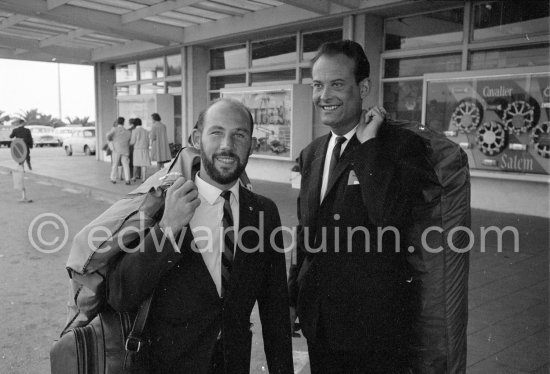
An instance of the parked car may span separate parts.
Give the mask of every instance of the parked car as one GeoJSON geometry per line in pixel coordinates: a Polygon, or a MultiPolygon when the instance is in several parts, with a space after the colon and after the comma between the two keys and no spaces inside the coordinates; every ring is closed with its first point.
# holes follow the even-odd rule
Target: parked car
{"type": "Polygon", "coordinates": [[[4,146],[10,147],[12,141],[9,137],[11,133],[13,130],[14,126],[8,126],[0,125],[0,146],[4,146]]]}
{"type": "Polygon", "coordinates": [[[58,138],[59,145],[62,146],[64,142],[67,138],[71,137],[74,132],[82,129],[84,127],[80,126],[61,126],[63,127],[58,127],[54,129],[54,136],[58,138]]]}
{"type": "Polygon", "coordinates": [[[64,140],[63,145],[67,156],[72,156],[74,152],[82,152],[87,155],[95,154],[96,150],[96,131],[95,127],[85,127],[77,129],[73,132],[71,136],[64,140]]]}
{"type": "Polygon", "coordinates": [[[27,127],[31,132],[33,138],[34,146],[37,147],[42,147],[46,145],[53,146],[59,146],[59,140],[54,134],[54,128],[50,126],[38,125],[29,125],[25,127],[27,127]]]}

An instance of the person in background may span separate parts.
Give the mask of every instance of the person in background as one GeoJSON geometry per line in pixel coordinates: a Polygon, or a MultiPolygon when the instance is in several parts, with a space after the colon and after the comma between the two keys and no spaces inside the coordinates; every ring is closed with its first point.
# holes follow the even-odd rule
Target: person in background
{"type": "Polygon", "coordinates": [[[140,118],[135,118],[133,121],[134,129],[131,134],[130,145],[133,149],[134,172],[132,182],[141,177],[142,181],[146,179],[146,173],[147,167],[151,165],[151,161],[149,155],[149,132],[142,127],[142,122],[140,118]]]}
{"type": "Polygon", "coordinates": [[[33,144],[34,144],[31,132],[29,129],[25,128],[25,119],[18,119],[13,122],[13,124],[19,127],[14,128],[11,133],[9,137],[12,138],[18,138],[23,139],[28,149],[27,152],[26,162],[29,170],[32,170],[30,158],[30,149],[33,148],[33,144]]]}
{"type": "Polygon", "coordinates": [[[151,148],[151,160],[157,162],[157,170],[159,170],[163,167],[164,163],[171,161],[171,154],[168,139],[166,126],[161,121],[161,116],[157,113],[153,113],[151,116],[153,123],[150,134],[151,148]]]}
{"type": "Polygon", "coordinates": [[[110,178],[112,183],[115,184],[118,172],[118,167],[119,161],[122,165],[125,183],[128,185],[131,184],[129,167],[130,139],[131,136],[130,131],[124,128],[124,124],[125,120],[124,117],[118,117],[116,122],[117,126],[112,128],[107,134],[107,139],[112,142],[113,146],[112,161],[110,178]]]}
{"type": "MultiPolygon", "coordinates": [[[[133,154],[134,147],[132,143],[130,141],[130,151],[129,160],[130,176],[132,181],[133,181],[139,178],[139,174],[137,175],[135,174],[136,170],[134,167],[133,154]]],[[[134,118],[129,118],[128,122],[130,126],[129,130],[132,134],[134,130],[136,127],[134,118]]],[[[138,168],[137,168],[138,174],[141,170],[142,169],[138,168]]]]}

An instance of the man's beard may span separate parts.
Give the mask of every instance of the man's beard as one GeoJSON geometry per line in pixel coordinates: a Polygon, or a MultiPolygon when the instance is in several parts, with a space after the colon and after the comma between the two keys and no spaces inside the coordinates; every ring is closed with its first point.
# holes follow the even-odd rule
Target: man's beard
{"type": "Polygon", "coordinates": [[[201,161],[208,175],[216,182],[220,184],[225,185],[233,182],[237,180],[244,171],[247,163],[242,163],[240,158],[234,153],[230,152],[220,152],[213,155],[210,160],[202,151],[201,153],[201,161]],[[237,160],[236,168],[231,172],[223,173],[215,167],[214,162],[215,157],[224,157],[231,157],[237,160]]]}

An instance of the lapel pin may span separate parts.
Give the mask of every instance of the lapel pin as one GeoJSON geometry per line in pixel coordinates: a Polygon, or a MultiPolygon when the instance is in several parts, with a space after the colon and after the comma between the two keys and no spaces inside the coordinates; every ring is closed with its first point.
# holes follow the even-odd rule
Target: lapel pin
{"type": "Polygon", "coordinates": [[[249,210],[252,211],[253,211],[253,209],[250,205],[249,207],[249,210]]]}

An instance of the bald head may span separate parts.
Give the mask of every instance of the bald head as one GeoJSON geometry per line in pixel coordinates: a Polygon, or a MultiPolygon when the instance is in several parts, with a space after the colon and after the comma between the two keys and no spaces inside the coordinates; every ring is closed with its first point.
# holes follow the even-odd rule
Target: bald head
{"type": "Polygon", "coordinates": [[[244,104],[232,99],[225,98],[214,101],[204,110],[200,113],[195,128],[202,132],[204,127],[204,123],[209,112],[213,110],[220,111],[228,113],[231,112],[235,114],[238,113],[243,117],[243,121],[248,124],[250,129],[250,133],[252,134],[254,121],[252,116],[250,112],[244,104]]]}

